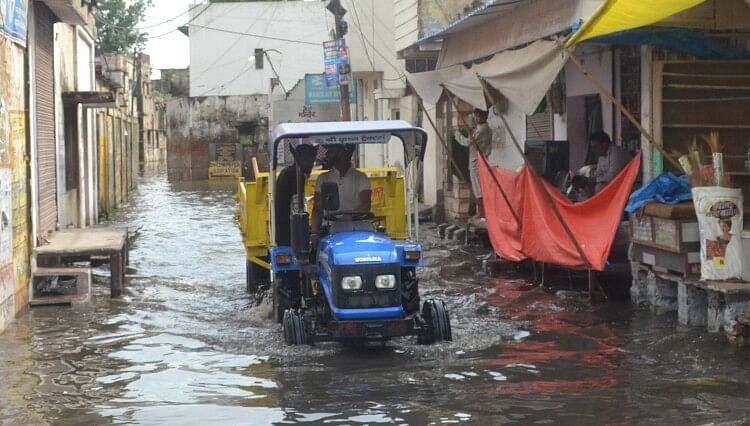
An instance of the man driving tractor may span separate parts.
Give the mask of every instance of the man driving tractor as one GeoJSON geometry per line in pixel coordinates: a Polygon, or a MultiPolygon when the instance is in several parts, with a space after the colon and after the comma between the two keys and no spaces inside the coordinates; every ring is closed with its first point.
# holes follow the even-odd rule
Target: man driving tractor
{"type": "Polygon", "coordinates": [[[352,167],[351,160],[354,150],[354,146],[348,145],[336,145],[326,147],[325,163],[331,166],[330,170],[320,175],[316,180],[311,228],[311,241],[316,244],[320,236],[320,229],[324,214],[322,188],[324,183],[334,183],[338,186],[339,208],[334,212],[361,213],[370,212],[371,204],[371,188],[368,176],[352,167]]]}

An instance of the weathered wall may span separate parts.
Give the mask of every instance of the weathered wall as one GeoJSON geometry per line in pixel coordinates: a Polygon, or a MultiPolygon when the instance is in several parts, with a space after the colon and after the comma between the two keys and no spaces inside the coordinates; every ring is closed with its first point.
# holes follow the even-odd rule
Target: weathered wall
{"type": "Polygon", "coordinates": [[[255,96],[216,96],[178,99],[168,102],[167,107],[169,144],[167,158],[169,179],[174,180],[200,180],[208,178],[208,166],[211,159],[211,153],[216,144],[240,144],[240,133],[249,132],[245,138],[245,152],[251,151],[265,154],[268,132],[267,118],[269,112],[268,97],[264,95],[255,96]]]}
{"type": "Polygon", "coordinates": [[[0,36],[0,332],[4,329],[17,313],[26,308],[28,304],[29,254],[29,221],[27,161],[27,156],[25,84],[25,49],[0,36]]]}

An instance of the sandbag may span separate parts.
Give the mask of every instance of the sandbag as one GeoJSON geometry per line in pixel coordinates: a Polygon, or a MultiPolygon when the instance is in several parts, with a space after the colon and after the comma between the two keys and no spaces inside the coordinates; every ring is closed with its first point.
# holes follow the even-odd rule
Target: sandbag
{"type": "Polygon", "coordinates": [[[721,280],[738,279],[742,276],[743,264],[743,254],[741,238],[743,230],[743,198],[741,189],[718,187],[694,187],[692,191],[699,227],[701,251],[701,280],[721,280]]]}

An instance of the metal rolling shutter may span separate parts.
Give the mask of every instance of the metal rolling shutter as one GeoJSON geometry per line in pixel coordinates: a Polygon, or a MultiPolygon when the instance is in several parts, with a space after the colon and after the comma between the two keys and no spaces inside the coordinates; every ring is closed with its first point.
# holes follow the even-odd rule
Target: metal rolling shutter
{"type": "Polygon", "coordinates": [[[527,122],[526,131],[527,140],[553,140],[553,113],[549,110],[529,116],[528,115],[526,120],[527,122]]]}
{"type": "Polygon", "coordinates": [[[35,2],[35,57],[36,65],[34,75],[36,82],[35,100],[36,104],[37,140],[37,151],[39,219],[39,237],[47,236],[49,231],[55,231],[57,222],[57,191],[56,168],[55,120],[54,109],[53,48],[54,39],[53,26],[57,18],[42,2],[35,2]]]}

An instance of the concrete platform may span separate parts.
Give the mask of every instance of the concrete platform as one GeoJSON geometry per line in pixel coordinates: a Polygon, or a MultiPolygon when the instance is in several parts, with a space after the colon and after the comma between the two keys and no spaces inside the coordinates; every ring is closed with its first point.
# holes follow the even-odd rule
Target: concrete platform
{"type": "Polygon", "coordinates": [[[32,306],[64,304],[69,304],[84,303],[89,301],[91,296],[91,270],[87,267],[59,267],[57,268],[38,268],[32,272],[32,277],[30,293],[31,297],[29,303],[32,306]],[[75,287],[74,291],[65,291],[61,288],[60,291],[46,292],[43,289],[46,279],[56,277],[69,277],[75,279],[75,287]]]}
{"type": "Polygon", "coordinates": [[[645,304],[659,311],[677,311],[679,324],[704,328],[709,332],[724,332],[731,336],[735,331],[737,324],[750,315],[750,283],[734,281],[702,281],[697,277],[688,277],[656,271],[649,266],[634,261],[633,266],[633,284],[631,288],[631,300],[637,304],[645,304]]]}
{"type": "Polygon", "coordinates": [[[75,229],[67,229],[58,231],[49,238],[49,244],[36,248],[37,266],[42,267],[56,267],[65,266],[65,262],[90,260],[94,258],[108,257],[111,271],[110,292],[112,297],[118,297],[122,294],[125,283],[125,271],[128,260],[128,245],[127,230],[103,227],[75,229]]]}

